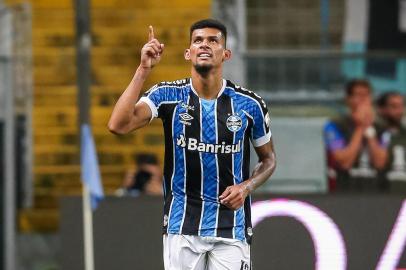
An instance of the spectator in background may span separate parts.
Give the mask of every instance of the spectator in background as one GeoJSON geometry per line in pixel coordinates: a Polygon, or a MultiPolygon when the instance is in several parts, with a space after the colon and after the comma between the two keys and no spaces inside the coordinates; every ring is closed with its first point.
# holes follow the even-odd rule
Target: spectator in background
{"type": "Polygon", "coordinates": [[[395,91],[386,92],[379,96],[376,102],[378,115],[380,119],[380,123],[385,129],[389,131],[391,135],[396,135],[406,130],[402,125],[402,121],[404,110],[404,98],[399,92],[395,91]]]}
{"type": "Polygon", "coordinates": [[[163,178],[162,171],[158,163],[157,157],[155,155],[147,153],[143,153],[135,156],[136,168],[128,171],[124,179],[123,183],[123,187],[117,191],[117,195],[129,195],[136,196],[140,194],[157,195],[162,195],[162,182],[163,178]]]}
{"type": "Polygon", "coordinates": [[[406,127],[402,125],[402,121],[404,110],[404,97],[399,92],[393,91],[382,94],[377,100],[377,109],[382,125],[391,135],[388,154],[388,161],[385,170],[385,175],[388,180],[391,192],[406,194],[406,164],[405,159],[406,137],[406,127]]]}
{"type": "Polygon", "coordinates": [[[389,139],[386,133],[375,124],[375,119],[372,98],[372,90],[368,81],[357,79],[347,83],[345,91],[346,96],[345,101],[350,113],[328,121],[324,128],[324,134],[328,160],[328,172],[331,190],[344,191],[379,191],[383,186],[380,182],[381,177],[380,173],[386,163],[388,154],[387,147],[389,139]]]}

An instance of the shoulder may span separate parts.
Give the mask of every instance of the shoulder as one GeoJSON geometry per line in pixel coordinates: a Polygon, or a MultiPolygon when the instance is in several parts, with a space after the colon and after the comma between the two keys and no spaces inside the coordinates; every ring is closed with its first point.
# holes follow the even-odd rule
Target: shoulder
{"type": "Polygon", "coordinates": [[[338,129],[338,125],[336,121],[334,120],[336,119],[331,119],[327,121],[324,125],[324,131],[327,132],[336,131],[338,129]]]}
{"type": "Polygon", "coordinates": [[[352,124],[352,119],[347,115],[342,115],[330,119],[327,123],[327,124],[334,125],[338,127],[350,127],[352,124]]]}
{"type": "Polygon", "coordinates": [[[158,87],[167,87],[180,88],[186,86],[188,86],[190,83],[190,78],[183,78],[185,79],[180,79],[172,81],[164,81],[159,83],[154,86],[158,87]]]}
{"type": "Polygon", "coordinates": [[[349,121],[349,117],[345,115],[341,115],[330,119],[328,120],[327,121],[324,126],[324,132],[328,133],[331,132],[342,132],[342,130],[348,128],[350,123],[349,121]]]}
{"type": "Polygon", "coordinates": [[[260,106],[262,110],[267,110],[267,108],[266,103],[262,97],[253,91],[243,87],[235,84],[227,79],[227,83],[226,87],[234,92],[237,97],[249,103],[253,103],[258,105],[260,106]]]}
{"type": "Polygon", "coordinates": [[[152,86],[149,90],[144,93],[149,96],[154,93],[159,95],[170,92],[175,93],[180,91],[190,84],[190,79],[188,78],[184,78],[186,79],[182,79],[171,81],[163,81],[156,84],[152,86]]]}
{"type": "Polygon", "coordinates": [[[399,141],[406,142],[406,128],[403,126],[401,126],[399,130],[397,131],[399,132],[393,132],[392,131],[391,136],[394,141],[399,141]]]}

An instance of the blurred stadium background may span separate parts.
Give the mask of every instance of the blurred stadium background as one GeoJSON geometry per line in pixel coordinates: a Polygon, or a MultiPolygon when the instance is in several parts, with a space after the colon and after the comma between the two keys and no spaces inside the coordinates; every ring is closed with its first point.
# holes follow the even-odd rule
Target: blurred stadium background
{"type": "MultiPolygon", "coordinates": [[[[225,76],[260,93],[270,105],[274,137],[279,166],[273,180],[261,189],[261,193],[327,193],[322,127],[326,118],[343,110],[343,85],[349,78],[362,77],[372,80],[375,95],[391,88],[406,92],[406,1],[350,0],[218,0],[174,1],[152,0],[144,1],[94,0],[90,2],[91,46],[91,122],[99,160],[105,194],[112,195],[121,184],[127,169],[133,166],[135,153],[150,152],[157,155],[161,164],[163,160],[163,136],[160,122],[154,120],[150,126],[136,133],[117,137],[108,132],[106,125],[114,104],[130,80],[138,64],[141,46],[146,42],[148,25],[153,25],[157,36],[167,47],[162,61],[149,77],[146,88],[161,80],[171,80],[188,77],[190,65],[184,61],[183,53],[189,41],[188,29],[191,23],[201,18],[212,17],[222,20],[229,28],[229,45],[235,54],[233,60],[226,65],[225,76]]],[[[7,258],[15,258],[15,269],[61,269],[62,246],[60,231],[60,197],[73,195],[80,196],[82,191],[80,175],[78,121],[75,4],[73,0],[0,0],[0,125],[1,218],[1,241],[1,261],[5,269],[7,258]]]]}

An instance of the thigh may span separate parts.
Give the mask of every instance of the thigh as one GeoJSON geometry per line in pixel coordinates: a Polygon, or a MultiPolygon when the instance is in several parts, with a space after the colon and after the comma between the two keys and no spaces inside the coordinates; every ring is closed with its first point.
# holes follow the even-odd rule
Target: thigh
{"type": "Polygon", "coordinates": [[[193,242],[189,238],[187,239],[181,235],[174,235],[170,234],[168,235],[164,235],[163,240],[164,262],[164,270],[206,270],[206,253],[196,249],[193,244],[193,242]]]}
{"type": "Polygon", "coordinates": [[[207,269],[210,270],[251,270],[250,253],[250,246],[247,244],[240,241],[236,241],[234,242],[222,242],[216,243],[215,247],[208,253],[207,264],[207,269]]]}

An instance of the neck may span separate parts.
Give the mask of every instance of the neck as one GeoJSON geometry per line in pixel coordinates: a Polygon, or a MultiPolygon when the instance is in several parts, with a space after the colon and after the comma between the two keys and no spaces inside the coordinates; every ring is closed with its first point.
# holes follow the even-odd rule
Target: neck
{"type": "Polygon", "coordinates": [[[222,87],[223,81],[222,77],[222,73],[211,70],[206,74],[201,74],[196,71],[194,67],[192,67],[191,75],[193,88],[195,89],[200,98],[207,99],[215,99],[218,95],[218,94],[222,87]]]}

